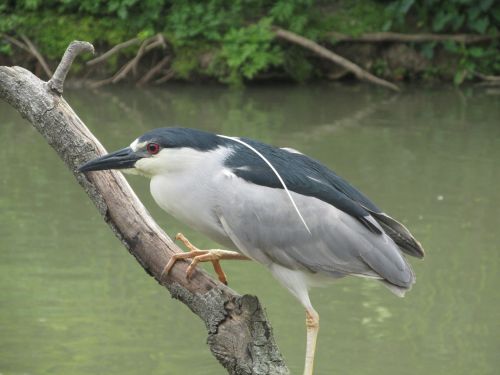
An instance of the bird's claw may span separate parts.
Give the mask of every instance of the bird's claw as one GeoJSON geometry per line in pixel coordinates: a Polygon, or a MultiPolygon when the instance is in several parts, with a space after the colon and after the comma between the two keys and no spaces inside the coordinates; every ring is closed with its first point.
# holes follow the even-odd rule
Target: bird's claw
{"type": "Polygon", "coordinates": [[[181,259],[187,259],[192,258],[192,261],[186,269],[186,278],[190,280],[199,262],[204,262],[211,261],[219,280],[227,286],[227,278],[220,265],[219,260],[221,257],[218,252],[224,252],[220,250],[201,250],[192,245],[186,237],[182,233],[178,233],[175,237],[175,240],[181,241],[189,250],[188,252],[175,254],[171,257],[161,274],[161,279],[166,274],[168,274],[176,262],[181,259]]]}

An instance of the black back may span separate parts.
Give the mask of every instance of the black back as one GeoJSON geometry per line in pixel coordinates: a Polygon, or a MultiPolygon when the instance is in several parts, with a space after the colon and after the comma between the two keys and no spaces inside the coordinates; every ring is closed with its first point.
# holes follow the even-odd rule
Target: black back
{"type": "MultiPolygon", "coordinates": [[[[274,167],[279,173],[289,190],[299,194],[314,197],[332,205],[354,217],[374,233],[382,233],[379,229],[365,218],[371,214],[364,207],[374,212],[381,212],[379,208],[357,189],[318,161],[305,155],[274,147],[250,139],[242,138],[240,139],[261,153],[274,167]]],[[[230,145],[235,151],[231,156],[227,158],[225,163],[232,171],[237,176],[255,184],[273,188],[284,188],[275,174],[265,162],[253,150],[235,141],[230,145]]]]}

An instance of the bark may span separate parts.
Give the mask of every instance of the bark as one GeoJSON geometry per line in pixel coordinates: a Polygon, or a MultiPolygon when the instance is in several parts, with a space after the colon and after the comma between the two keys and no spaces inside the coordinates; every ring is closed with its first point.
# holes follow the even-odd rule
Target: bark
{"type": "Polygon", "coordinates": [[[35,127],[60,156],[93,202],[109,227],[144,269],[150,275],[161,285],[168,289],[172,296],[185,304],[204,321],[208,332],[208,343],[213,354],[230,374],[288,374],[289,372],[275,343],[270,325],[257,298],[249,295],[241,296],[200,270],[195,271],[190,281],[184,276],[188,262],[179,262],[168,276],[161,277],[162,270],[174,252],[180,251],[152,218],[128,184],[121,173],[111,171],[83,174],[76,172],[77,167],[84,162],[106,153],[105,149],[87,128],[60,94],[65,76],[75,55],[82,52],[83,48],[75,48],[74,44],[68,48],[69,56],[61,61],[54,87],[54,80],[45,83],[28,71],[20,67],[0,67],[0,98],[4,99],[35,127]]]}

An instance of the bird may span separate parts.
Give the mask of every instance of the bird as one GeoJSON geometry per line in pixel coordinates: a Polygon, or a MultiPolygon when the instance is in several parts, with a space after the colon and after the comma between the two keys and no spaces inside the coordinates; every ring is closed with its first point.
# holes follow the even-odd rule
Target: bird
{"type": "Polygon", "coordinates": [[[182,234],[175,236],[185,244],[189,251],[173,255],[163,270],[167,274],[180,259],[192,259],[185,275],[189,278],[199,262],[212,262],[219,279],[226,284],[228,280],[219,262],[226,259],[253,260],[265,266],[277,280],[297,298],[306,311],[306,347],[304,375],[312,375],[319,327],[319,315],[312,305],[309,295],[309,288],[324,285],[347,276],[358,276],[378,281],[400,298],[412,287],[416,279],[411,266],[403,254],[423,259],[425,250],[405,226],[378,208],[367,196],[322,163],[292,148],[280,148],[247,138],[222,135],[195,129],[179,127],[165,127],[151,130],[137,138],[127,147],[87,162],[79,167],[79,172],[85,172],[114,169],[150,178],[150,192],[156,203],[169,214],[228,249],[201,250],[195,246],[182,234]]]}

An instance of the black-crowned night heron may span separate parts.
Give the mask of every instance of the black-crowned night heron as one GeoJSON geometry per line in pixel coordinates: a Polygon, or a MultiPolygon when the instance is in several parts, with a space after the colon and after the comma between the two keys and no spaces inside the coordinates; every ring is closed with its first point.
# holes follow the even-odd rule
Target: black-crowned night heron
{"type": "Polygon", "coordinates": [[[187,271],[188,278],[198,262],[211,261],[221,281],[227,281],[218,261],[224,259],[252,259],[266,266],[271,272],[306,308],[307,343],[304,374],[312,375],[316,340],[319,327],[319,316],[310,303],[308,288],[350,275],[360,276],[377,280],[398,296],[403,296],[416,281],[411,267],[401,252],[421,258],[424,254],[423,249],[404,226],[380,210],[364,195],[321,163],[292,149],[274,147],[249,139],[224,136],[187,128],[163,128],[153,130],[136,139],[130,146],[88,162],[80,167],[81,172],[111,169],[120,169],[151,178],[150,188],[152,196],[158,205],[173,216],[222,245],[238,251],[196,249],[182,234],[178,236],[191,251],[174,256],[164,269],[167,273],[178,259],[194,259],[187,271]]]}

